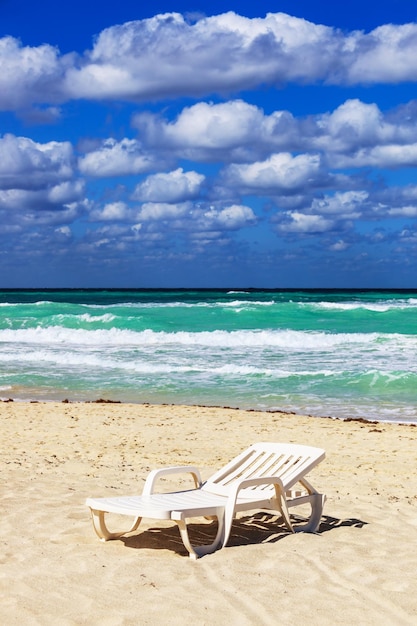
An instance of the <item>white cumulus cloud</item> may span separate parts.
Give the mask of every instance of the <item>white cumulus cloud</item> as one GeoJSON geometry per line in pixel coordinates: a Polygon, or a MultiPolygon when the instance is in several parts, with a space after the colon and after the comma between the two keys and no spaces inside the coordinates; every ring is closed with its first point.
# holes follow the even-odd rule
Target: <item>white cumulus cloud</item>
{"type": "Polygon", "coordinates": [[[333,196],[328,195],[322,198],[314,198],[311,207],[311,211],[314,213],[333,215],[350,219],[359,217],[363,211],[363,207],[367,204],[369,197],[369,193],[365,191],[349,191],[345,192],[336,192],[333,196]]]}
{"type": "Polygon", "coordinates": [[[304,154],[293,156],[289,153],[279,153],[273,155],[265,161],[238,165],[232,164],[224,171],[224,177],[228,184],[235,186],[242,186],[247,189],[255,190],[259,193],[283,190],[293,190],[305,185],[310,185],[321,176],[321,165],[320,156],[316,154],[304,154]]]}
{"type": "Polygon", "coordinates": [[[67,96],[62,93],[63,81],[66,69],[72,65],[74,60],[72,55],[61,56],[56,48],[46,44],[38,47],[23,46],[20,41],[11,36],[0,38],[0,110],[17,110],[26,108],[35,103],[54,103],[65,100],[67,96]]]}
{"type": "Polygon", "coordinates": [[[146,180],[139,184],[134,191],[133,198],[143,202],[164,202],[173,203],[186,201],[198,197],[202,185],[205,179],[205,176],[194,171],[184,172],[182,168],[179,168],[174,171],[167,173],[160,173],[149,176],[146,180]]]}
{"type": "Polygon", "coordinates": [[[345,47],[350,53],[352,61],[346,72],[347,82],[352,83],[398,83],[404,81],[415,81],[417,77],[417,68],[414,60],[417,50],[417,22],[401,25],[386,24],[377,28],[367,35],[362,32],[355,32],[347,36],[345,47]]]}
{"type": "Polygon", "coordinates": [[[127,204],[124,202],[118,201],[120,202],[115,202],[106,204],[102,209],[95,209],[90,212],[90,221],[102,221],[106,222],[111,221],[122,221],[130,219],[132,213],[127,204]]]}
{"type": "Polygon", "coordinates": [[[155,114],[145,113],[137,114],[133,120],[133,126],[139,130],[142,140],[149,149],[172,150],[187,158],[202,161],[216,160],[221,158],[231,161],[246,161],[257,157],[274,149],[300,143],[297,123],[288,111],[277,111],[268,116],[258,107],[240,100],[232,100],[223,103],[201,102],[183,109],[174,121],[169,121],[155,114]]]}
{"type": "Polygon", "coordinates": [[[103,141],[99,148],[88,153],[79,159],[79,168],[82,174],[98,178],[112,176],[121,176],[131,174],[137,174],[150,171],[155,165],[154,157],[150,154],[143,151],[141,144],[136,139],[123,139],[120,141],[110,138],[103,141]]]}
{"type": "Polygon", "coordinates": [[[346,250],[349,246],[350,245],[343,240],[339,240],[330,246],[330,250],[336,251],[337,252],[346,250]]]}
{"type": "Polygon", "coordinates": [[[37,104],[56,104],[75,99],[147,101],[170,97],[192,96],[197,97],[236,92],[264,85],[282,85],[288,83],[312,84],[325,82],[339,85],[408,82],[417,80],[417,24],[383,25],[368,33],[357,31],[348,33],[282,13],[269,13],[263,18],[247,18],[232,12],[198,19],[195,23],[189,23],[180,13],[168,13],[109,27],[100,33],[91,49],[82,54],[61,55],[57,49],[47,44],[35,47],[26,46],[11,36],[0,38],[0,110],[23,110],[37,104]]]}
{"type": "Polygon", "coordinates": [[[287,213],[285,222],[284,222],[279,226],[279,230],[292,233],[322,233],[331,230],[333,227],[335,222],[320,215],[311,215],[295,211],[287,213]]]}
{"type": "Polygon", "coordinates": [[[73,150],[70,142],[59,142],[53,141],[42,144],[25,137],[17,137],[11,134],[0,137],[0,189],[8,189],[15,188],[20,189],[41,187],[59,180],[72,178],[73,173],[73,150]]]}
{"type": "Polygon", "coordinates": [[[250,207],[242,205],[232,205],[219,209],[211,207],[201,216],[206,228],[218,228],[222,230],[236,230],[255,223],[257,218],[253,211],[250,207]]]}
{"type": "Polygon", "coordinates": [[[155,221],[172,220],[180,218],[187,214],[190,208],[190,203],[177,204],[161,203],[156,202],[154,203],[145,203],[141,208],[137,215],[137,220],[148,221],[155,221]]]}

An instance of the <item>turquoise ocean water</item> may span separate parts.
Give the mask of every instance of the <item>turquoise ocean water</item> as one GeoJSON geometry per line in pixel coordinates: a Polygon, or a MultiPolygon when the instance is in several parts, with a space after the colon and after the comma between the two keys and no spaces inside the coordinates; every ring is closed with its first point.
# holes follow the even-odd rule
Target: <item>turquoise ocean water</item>
{"type": "Polygon", "coordinates": [[[76,290],[19,291],[0,291],[0,397],[4,399],[63,400],[95,400],[99,398],[140,403],[176,403],[225,406],[254,409],[295,411],[319,416],[352,417],[417,423],[417,291],[279,291],[257,290],[76,290]]]}

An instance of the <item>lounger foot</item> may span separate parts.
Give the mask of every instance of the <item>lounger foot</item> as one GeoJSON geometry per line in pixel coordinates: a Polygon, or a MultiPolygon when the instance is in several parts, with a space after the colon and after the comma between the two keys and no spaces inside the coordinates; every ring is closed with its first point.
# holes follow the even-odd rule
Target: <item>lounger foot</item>
{"type": "Polygon", "coordinates": [[[105,522],[105,518],[106,512],[98,510],[90,509],[92,518],[93,526],[96,533],[100,540],[104,542],[115,539],[119,538],[127,534],[136,530],[139,526],[142,518],[140,517],[135,518],[134,522],[130,528],[124,531],[114,532],[109,531],[105,522]]]}
{"type": "MultiPolygon", "coordinates": [[[[218,521],[218,529],[214,541],[210,544],[199,546],[192,546],[189,536],[186,520],[175,520],[178,526],[183,543],[189,553],[189,557],[194,560],[206,555],[214,552],[221,547],[224,539],[224,510],[220,510],[216,516],[218,521]]],[[[215,517],[211,517],[211,519],[215,519],[215,517]]]]}
{"type": "Polygon", "coordinates": [[[326,500],[326,496],[322,494],[316,493],[305,497],[305,500],[308,501],[311,506],[311,514],[306,524],[301,525],[294,528],[294,532],[304,532],[315,533],[319,527],[322,515],[324,504],[326,500]]]}

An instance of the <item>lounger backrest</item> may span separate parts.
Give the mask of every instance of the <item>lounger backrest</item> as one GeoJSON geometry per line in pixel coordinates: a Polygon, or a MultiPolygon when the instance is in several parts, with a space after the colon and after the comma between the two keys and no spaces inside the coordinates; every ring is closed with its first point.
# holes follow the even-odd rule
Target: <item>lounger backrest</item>
{"type": "MultiPolygon", "coordinates": [[[[202,489],[209,492],[224,495],[228,494],[237,480],[262,477],[279,477],[283,484],[285,490],[289,489],[304,476],[325,457],[325,450],[313,447],[300,445],[269,443],[255,443],[231,461],[207,480],[202,489]]],[[[254,497],[256,492],[262,492],[266,495],[274,489],[270,484],[265,486],[248,488],[241,491],[238,497],[254,497]]]]}

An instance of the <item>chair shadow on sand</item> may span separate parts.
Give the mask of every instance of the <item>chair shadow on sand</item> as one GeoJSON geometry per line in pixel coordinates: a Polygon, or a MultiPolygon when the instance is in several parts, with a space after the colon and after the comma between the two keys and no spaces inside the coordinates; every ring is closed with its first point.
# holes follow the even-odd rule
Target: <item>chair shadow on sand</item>
{"type": "MultiPolygon", "coordinates": [[[[259,512],[252,515],[244,516],[234,520],[230,537],[226,547],[232,547],[270,543],[275,543],[293,534],[285,528],[281,516],[259,512]]],[[[150,549],[169,550],[186,557],[188,553],[182,542],[177,526],[173,525],[165,527],[150,527],[137,534],[120,538],[126,547],[136,549],[150,549]]],[[[217,530],[217,521],[205,521],[200,523],[192,523],[188,524],[189,533],[195,545],[203,545],[212,542],[217,530]]],[[[318,531],[314,534],[319,535],[344,527],[362,528],[367,522],[354,518],[341,519],[323,515],[318,531]]],[[[291,514],[291,520],[296,530],[298,524],[305,522],[303,518],[291,514]]]]}

